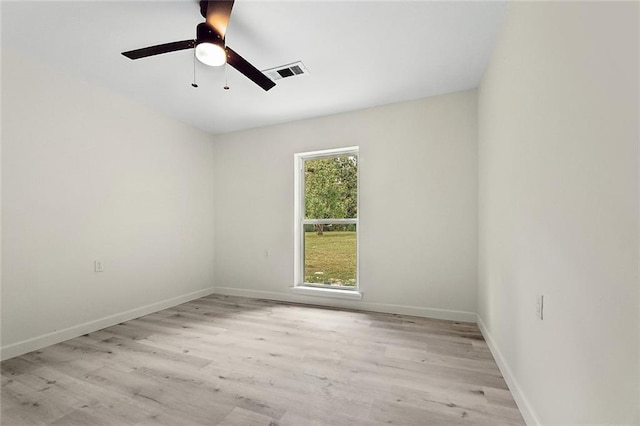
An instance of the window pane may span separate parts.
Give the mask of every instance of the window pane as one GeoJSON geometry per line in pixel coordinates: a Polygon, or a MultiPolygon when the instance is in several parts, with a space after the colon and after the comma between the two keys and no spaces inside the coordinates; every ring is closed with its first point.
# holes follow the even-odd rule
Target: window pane
{"type": "Polygon", "coordinates": [[[340,225],[325,225],[304,225],[304,279],[305,283],[321,284],[333,286],[356,286],[356,224],[340,225]]]}
{"type": "Polygon", "coordinates": [[[305,219],[330,219],[357,218],[357,156],[350,155],[325,158],[305,161],[305,219]]]}

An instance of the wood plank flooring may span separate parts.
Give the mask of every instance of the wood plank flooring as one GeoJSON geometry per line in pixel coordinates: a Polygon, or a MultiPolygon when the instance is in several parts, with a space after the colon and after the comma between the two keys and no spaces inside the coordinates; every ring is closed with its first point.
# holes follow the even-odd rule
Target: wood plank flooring
{"type": "Polygon", "coordinates": [[[333,309],[217,295],[200,299],[92,333],[2,362],[1,425],[226,425],[446,425],[524,425],[523,420],[476,324],[404,316],[333,309]]]}

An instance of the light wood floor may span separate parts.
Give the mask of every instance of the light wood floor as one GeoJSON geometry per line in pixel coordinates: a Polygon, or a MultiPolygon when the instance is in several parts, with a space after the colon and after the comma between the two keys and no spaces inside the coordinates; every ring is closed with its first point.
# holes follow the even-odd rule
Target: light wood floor
{"type": "Polygon", "coordinates": [[[473,425],[520,425],[525,424],[499,371],[476,325],[406,316],[340,310],[233,297],[209,296],[2,362],[1,425],[243,425],[473,425]]]}

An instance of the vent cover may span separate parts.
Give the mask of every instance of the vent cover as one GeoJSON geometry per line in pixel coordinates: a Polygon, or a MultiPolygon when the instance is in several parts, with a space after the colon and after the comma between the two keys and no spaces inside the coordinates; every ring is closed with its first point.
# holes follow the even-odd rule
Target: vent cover
{"type": "Polygon", "coordinates": [[[309,72],[301,61],[298,61],[293,63],[276,67],[261,71],[265,74],[273,81],[279,80],[285,78],[299,76],[303,75],[307,75],[309,72]]]}

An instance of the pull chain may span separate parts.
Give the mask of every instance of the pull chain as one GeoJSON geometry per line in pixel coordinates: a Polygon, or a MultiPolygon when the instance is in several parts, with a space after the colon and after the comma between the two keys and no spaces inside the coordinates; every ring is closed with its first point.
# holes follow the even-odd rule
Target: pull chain
{"type": "Polygon", "coordinates": [[[225,62],[225,83],[224,90],[229,90],[228,82],[227,78],[228,64],[229,63],[225,62]]]}
{"type": "Polygon", "coordinates": [[[191,85],[192,87],[197,88],[198,86],[196,82],[196,59],[195,50],[194,48],[193,63],[193,82],[191,85]]]}

